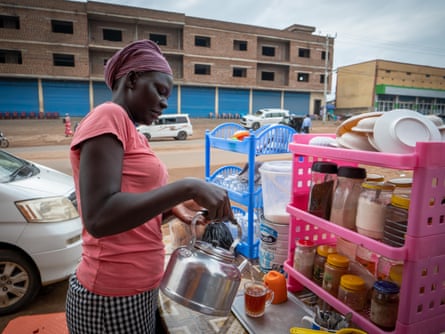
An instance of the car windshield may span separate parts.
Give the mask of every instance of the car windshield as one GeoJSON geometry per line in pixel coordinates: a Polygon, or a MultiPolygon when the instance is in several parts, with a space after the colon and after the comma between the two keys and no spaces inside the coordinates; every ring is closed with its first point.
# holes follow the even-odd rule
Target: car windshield
{"type": "Polygon", "coordinates": [[[0,183],[6,183],[14,181],[14,180],[27,178],[37,174],[39,171],[39,169],[26,161],[7,153],[4,151],[0,151],[0,183]]]}
{"type": "Polygon", "coordinates": [[[263,115],[263,111],[261,110],[259,110],[255,112],[256,117],[257,116],[259,116],[263,115]]]}

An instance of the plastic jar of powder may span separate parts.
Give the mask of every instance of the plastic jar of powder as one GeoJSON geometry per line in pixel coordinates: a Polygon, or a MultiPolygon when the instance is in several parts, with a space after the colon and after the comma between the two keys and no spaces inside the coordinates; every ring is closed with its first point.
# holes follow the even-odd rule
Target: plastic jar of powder
{"type": "Polygon", "coordinates": [[[361,191],[358,200],[356,219],[356,228],[358,233],[362,234],[374,239],[381,240],[383,239],[383,232],[385,223],[386,209],[387,206],[391,201],[392,194],[395,186],[389,183],[373,182],[364,182],[361,187],[361,191]]]}
{"type": "Polygon", "coordinates": [[[349,259],[345,256],[338,254],[331,254],[327,256],[327,260],[325,264],[322,284],[322,288],[337,298],[338,293],[338,289],[340,284],[341,276],[347,273],[349,264],[349,259]]]}
{"type": "Polygon", "coordinates": [[[356,311],[360,311],[364,309],[366,304],[367,294],[367,288],[364,279],[357,275],[348,274],[341,276],[340,284],[338,292],[338,299],[347,305],[352,309],[356,311]]]}

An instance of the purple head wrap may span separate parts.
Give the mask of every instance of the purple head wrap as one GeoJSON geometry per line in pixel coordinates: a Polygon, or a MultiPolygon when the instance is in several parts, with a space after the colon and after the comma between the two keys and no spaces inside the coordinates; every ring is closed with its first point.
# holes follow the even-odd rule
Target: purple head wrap
{"type": "Polygon", "coordinates": [[[111,90],[115,81],[131,71],[139,72],[156,71],[173,75],[169,64],[163,55],[158,45],[150,40],[139,40],[128,45],[115,53],[106,63],[104,72],[105,82],[111,90]]]}

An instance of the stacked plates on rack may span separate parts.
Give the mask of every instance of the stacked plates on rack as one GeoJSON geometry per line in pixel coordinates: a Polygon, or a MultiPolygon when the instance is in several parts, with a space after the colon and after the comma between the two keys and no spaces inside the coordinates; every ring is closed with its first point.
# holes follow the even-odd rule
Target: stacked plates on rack
{"type": "Polygon", "coordinates": [[[445,141],[445,126],[441,118],[436,116],[426,116],[412,110],[402,109],[397,109],[386,112],[373,112],[361,114],[350,118],[343,122],[337,129],[336,133],[338,146],[351,149],[405,154],[411,153],[415,150],[416,142],[441,141],[445,141]]]}

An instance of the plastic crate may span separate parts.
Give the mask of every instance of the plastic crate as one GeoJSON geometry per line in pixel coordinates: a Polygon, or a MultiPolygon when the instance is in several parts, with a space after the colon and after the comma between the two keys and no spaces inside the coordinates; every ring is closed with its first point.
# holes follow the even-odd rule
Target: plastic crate
{"type": "MultiPolygon", "coordinates": [[[[337,237],[342,237],[357,244],[362,245],[383,256],[404,261],[403,280],[400,293],[400,301],[396,329],[390,333],[412,334],[417,333],[440,333],[445,331],[445,177],[445,142],[417,143],[415,152],[411,154],[392,154],[307,145],[311,138],[320,134],[294,135],[294,141],[290,145],[290,149],[294,154],[293,198],[287,209],[292,216],[289,232],[291,240],[302,238],[314,240],[318,243],[331,242],[337,237]],[[308,175],[310,162],[319,159],[324,159],[347,165],[352,163],[413,171],[413,182],[407,230],[404,247],[392,247],[349,230],[306,212],[309,193],[310,179],[308,175]]],[[[300,284],[311,290],[343,314],[353,312],[353,321],[369,333],[389,333],[371,323],[366,315],[354,311],[324,290],[319,286],[293,269],[293,256],[294,248],[292,240],[288,248],[288,258],[285,264],[285,269],[288,273],[288,289],[298,288],[300,284]]]]}

